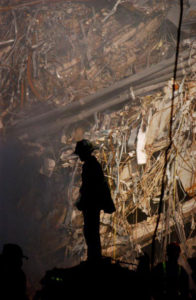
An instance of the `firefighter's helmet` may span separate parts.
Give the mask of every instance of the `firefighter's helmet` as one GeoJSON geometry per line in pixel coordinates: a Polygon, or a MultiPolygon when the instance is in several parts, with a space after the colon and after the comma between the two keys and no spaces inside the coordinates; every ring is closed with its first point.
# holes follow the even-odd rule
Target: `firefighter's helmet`
{"type": "Polygon", "coordinates": [[[13,258],[24,258],[28,259],[28,257],[24,255],[23,256],[23,252],[21,248],[21,247],[16,244],[5,244],[3,248],[3,252],[2,253],[4,257],[13,258]]]}
{"type": "Polygon", "coordinates": [[[94,146],[89,140],[85,139],[82,140],[77,142],[76,147],[74,153],[75,154],[79,155],[82,154],[91,153],[96,149],[98,148],[94,146]]]}

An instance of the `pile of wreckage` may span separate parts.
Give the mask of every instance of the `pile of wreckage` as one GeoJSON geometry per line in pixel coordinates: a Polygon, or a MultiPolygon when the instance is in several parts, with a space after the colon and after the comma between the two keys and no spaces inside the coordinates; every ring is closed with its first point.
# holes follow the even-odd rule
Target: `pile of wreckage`
{"type": "Polygon", "coordinates": [[[33,156],[39,158],[40,164],[36,171],[40,178],[47,183],[47,200],[43,200],[44,191],[39,193],[40,183],[32,184],[17,204],[17,208],[24,214],[35,220],[39,225],[39,249],[36,249],[37,240],[30,236],[26,248],[34,252],[33,257],[42,264],[41,260],[49,261],[52,253],[54,258],[52,263],[57,265],[62,262],[62,254],[57,258],[60,249],[64,258],[71,257],[85,260],[86,252],[82,229],[82,217],[74,205],[77,199],[81,182],[81,162],[72,154],[77,141],[86,137],[100,148],[94,153],[102,165],[104,173],[108,180],[117,210],[113,215],[101,214],[101,237],[103,254],[125,261],[133,262],[136,256],[151,244],[156,223],[161,191],[161,185],[164,180],[165,187],[162,210],[157,234],[157,238],[161,249],[159,259],[163,256],[167,242],[175,237],[180,241],[184,253],[188,256],[193,255],[195,245],[196,179],[196,57],[195,25],[196,7],[193,1],[184,1],[184,9],[175,89],[172,103],[172,93],[177,37],[180,9],[179,1],[138,0],[112,1],[60,1],[55,0],[35,1],[16,1],[2,1],[0,9],[0,82],[1,88],[0,101],[1,105],[0,128],[2,136],[6,139],[17,138],[27,150],[26,160],[33,156]],[[165,162],[165,152],[169,144],[169,129],[172,117],[172,143],[165,162]],[[163,179],[165,165],[166,171],[163,179]]]}

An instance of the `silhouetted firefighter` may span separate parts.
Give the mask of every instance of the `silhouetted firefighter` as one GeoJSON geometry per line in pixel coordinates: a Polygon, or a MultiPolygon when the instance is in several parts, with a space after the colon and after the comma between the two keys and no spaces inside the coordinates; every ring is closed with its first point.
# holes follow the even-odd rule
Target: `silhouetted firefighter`
{"type": "Polygon", "coordinates": [[[28,259],[25,255],[24,257],[22,250],[18,245],[14,244],[5,244],[3,248],[3,252],[0,256],[0,280],[1,286],[0,295],[0,299],[6,299],[4,300],[13,299],[28,300],[28,298],[26,294],[26,278],[25,274],[22,269],[23,259],[24,258],[28,259]]]}
{"type": "Polygon", "coordinates": [[[153,298],[156,300],[188,300],[189,298],[188,293],[189,295],[189,286],[188,275],[182,266],[178,265],[178,260],[181,250],[178,244],[173,242],[167,245],[167,256],[168,258],[166,262],[159,263],[152,271],[152,284],[153,284],[152,288],[153,298]]]}
{"type": "Polygon", "coordinates": [[[104,210],[104,212],[112,214],[115,210],[115,207],[113,202],[107,182],[104,177],[104,175],[100,164],[97,160],[96,157],[91,155],[95,148],[88,140],[82,140],[76,143],[75,153],[80,157],[80,160],[84,162],[82,169],[82,184],[80,190],[80,196],[79,201],[75,204],[79,210],[83,212],[84,222],[84,235],[85,239],[88,249],[87,255],[89,260],[96,260],[101,258],[101,247],[99,230],[100,220],[100,210],[104,210]]]}

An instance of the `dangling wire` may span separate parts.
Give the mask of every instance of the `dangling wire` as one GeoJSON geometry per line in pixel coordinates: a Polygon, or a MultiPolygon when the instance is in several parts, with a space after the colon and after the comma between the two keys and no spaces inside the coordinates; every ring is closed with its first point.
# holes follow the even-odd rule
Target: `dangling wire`
{"type": "Polygon", "coordinates": [[[162,178],[161,189],[160,201],[159,202],[158,215],[155,229],[152,240],[151,262],[151,266],[152,268],[154,264],[155,248],[155,242],[161,214],[163,202],[165,186],[165,182],[164,181],[166,173],[168,161],[168,154],[171,148],[173,143],[172,138],[173,116],[174,106],[175,88],[177,73],[178,61],[179,53],[180,41],[181,29],[183,14],[183,0],[179,0],[180,2],[180,14],[178,27],[177,34],[177,43],[176,48],[175,61],[173,75],[172,95],[171,102],[170,120],[169,123],[169,144],[165,150],[164,165],[162,178]]]}

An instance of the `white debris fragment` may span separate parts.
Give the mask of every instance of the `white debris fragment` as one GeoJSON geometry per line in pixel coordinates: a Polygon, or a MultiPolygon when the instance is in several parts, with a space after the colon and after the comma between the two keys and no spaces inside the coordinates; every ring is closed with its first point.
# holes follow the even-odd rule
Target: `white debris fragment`
{"type": "Polygon", "coordinates": [[[0,119],[0,130],[3,129],[4,126],[3,125],[2,119],[0,119]]]}
{"type": "Polygon", "coordinates": [[[45,158],[44,161],[43,165],[40,170],[40,172],[43,176],[44,175],[48,177],[51,177],[54,170],[56,164],[54,160],[49,158],[45,158]]]}
{"type": "Polygon", "coordinates": [[[128,152],[129,157],[131,157],[131,158],[135,156],[135,151],[130,151],[132,152],[128,152]]]}
{"type": "Polygon", "coordinates": [[[145,150],[146,140],[146,131],[143,131],[143,120],[142,122],[138,133],[137,140],[137,145],[136,150],[137,158],[137,162],[139,165],[146,164],[147,160],[147,155],[145,150]]]}
{"type": "Polygon", "coordinates": [[[195,230],[195,226],[196,228],[195,224],[194,215],[192,214],[191,226],[191,230],[195,230]]]}
{"type": "Polygon", "coordinates": [[[135,142],[137,134],[138,129],[137,128],[137,127],[133,129],[132,128],[130,136],[128,140],[128,147],[131,149],[135,149],[135,142]]]}
{"type": "Polygon", "coordinates": [[[66,144],[67,144],[67,138],[65,134],[63,134],[61,138],[61,143],[66,144]]]}
{"type": "Polygon", "coordinates": [[[69,158],[70,159],[73,153],[73,150],[72,149],[68,149],[68,150],[62,152],[60,156],[60,159],[63,161],[67,160],[69,158]]]}

